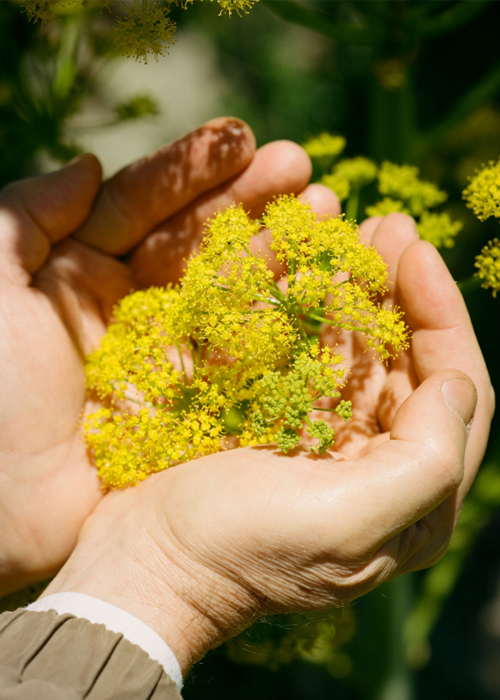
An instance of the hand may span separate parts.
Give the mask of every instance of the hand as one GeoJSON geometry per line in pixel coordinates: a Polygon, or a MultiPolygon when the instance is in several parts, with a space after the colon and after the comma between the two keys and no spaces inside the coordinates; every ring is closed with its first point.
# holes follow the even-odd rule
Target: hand
{"type": "MultiPolygon", "coordinates": [[[[352,426],[338,436],[346,451],[317,456],[303,449],[286,456],[271,446],[239,449],[206,457],[154,475],[135,488],[110,494],[102,501],[84,525],[75,551],[44,594],[74,590],[100,598],[131,612],[161,634],[176,654],[184,674],[196,659],[264,614],[326,608],[343,603],[402,573],[430,565],[444,553],[465,494],[480,463],[484,451],[493,410],[493,395],[489,379],[462,297],[436,249],[419,239],[412,219],[394,213],[382,220],[372,220],[363,225],[363,233],[386,257],[394,283],[392,293],[403,308],[413,332],[411,351],[385,368],[364,355],[358,339],[337,338],[351,354],[353,369],[348,389],[358,408],[352,426]]],[[[327,193],[318,187],[309,191],[319,208],[327,193]]]]}
{"type": "Polygon", "coordinates": [[[99,342],[116,301],[135,287],[178,280],[184,259],[202,240],[204,220],[225,204],[240,201],[257,216],[268,199],[281,192],[301,192],[310,177],[310,160],[297,145],[286,142],[271,143],[255,153],[254,137],[247,126],[235,119],[218,119],[171,145],[127,168],[101,186],[100,164],[91,154],[80,157],[60,172],[11,184],[0,193],[0,483],[0,595],[53,575],[72,552],[81,524],[102,497],[96,473],[88,457],[79,424],[85,400],[83,357],[99,342]]]}

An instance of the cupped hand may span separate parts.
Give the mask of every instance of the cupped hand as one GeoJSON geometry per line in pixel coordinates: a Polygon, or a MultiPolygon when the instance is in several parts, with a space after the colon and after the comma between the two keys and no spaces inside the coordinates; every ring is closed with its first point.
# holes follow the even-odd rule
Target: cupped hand
{"type": "MultiPolygon", "coordinates": [[[[492,389],[463,299],[436,249],[419,239],[412,219],[396,214],[364,223],[363,234],[386,257],[392,282],[386,302],[397,299],[412,330],[411,350],[385,367],[372,360],[357,335],[335,337],[351,360],[352,371],[346,391],[357,407],[352,423],[339,433],[338,451],[318,457],[303,448],[285,456],[271,446],[238,449],[196,460],[151,477],[133,489],[109,494],[84,524],[77,547],[45,594],[68,590],[87,593],[130,611],[159,632],[175,651],[184,673],[198,657],[264,614],[326,608],[339,605],[400,574],[432,564],[444,553],[464,498],[482,459],[494,406],[492,389]]],[[[329,195],[316,186],[308,191],[320,211],[329,195]]]]}
{"type": "Polygon", "coordinates": [[[182,272],[183,261],[202,239],[204,220],[225,205],[240,201],[257,216],[273,194],[302,191],[310,176],[310,161],[299,147],[286,141],[270,144],[255,152],[254,137],[246,125],[234,118],[217,119],[151,156],[128,167],[102,185],[99,161],[89,154],[79,158],[59,172],[11,184],[0,195],[0,595],[53,575],[71,553],[82,523],[102,497],[96,473],[87,454],[79,423],[85,404],[84,357],[96,345],[105,330],[113,305],[133,288],[176,281],[182,272]]]}

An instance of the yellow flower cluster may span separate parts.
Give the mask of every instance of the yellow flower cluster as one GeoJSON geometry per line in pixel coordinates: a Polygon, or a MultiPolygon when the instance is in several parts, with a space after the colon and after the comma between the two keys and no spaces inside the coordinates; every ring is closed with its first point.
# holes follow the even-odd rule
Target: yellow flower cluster
{"type": "Polygon", "coordinates": [[[364,157],[359,156],[354,158],[341,160],[335,166],[333,172],[344,177],[349,183],[351,189],[358,189],[369,184],[374,181],[377,175],[378,169],[374,162],[364,157]]]}
{"type": "MultiPolygon", "coordinates": [[[[341,354],[315,341],[322,323],[363,333],[368,346],[383,360],[408,347],[408,332],[399,310],[380,307],[375,295],[385,289],[386,267],[376,250],[361,243],[357,226],[340,218],[317,219],[310,207],[291,196],[279,197],[267,207],[262,222],[251,221],[241,206],[228,208],[211,220],[201,252],[190,259],[181,287],[153,288],[126,296],[114,311],[114,318],[99,348],[89,356],[86,371],[89,390],[103,405],[86,420],[87,436],[104,488],[128,487],[148,474],[189,459],[223,449],[226,432],[238,434],[241,445],[276,441],[284,453],[298,444],[303,428],[317,442],[312,448],[321,453],[334,443],[334,431],[323,421],[310,421],[309,415],[321,397],[339,398],[347,368],[341,354]],[[263,223],[272,234],[271,249],[287,268],[287,289],[278,287],[263,255],[250,253],[249,241],[263,223]]],[[[351,415],[350,402],[341,401],[335,410],[346,421],[351,415]]]]}
{"type": "MultiPolygon", "coordinates": [[[[456,236],[463,226],[461,222],[453,221],[447,213],[435,213],[428,210],[444,202],[448,196],[432,183],[420,180],[418,167],[406,165],[399,165],[389,162],[384,162],[379,169],[373,161],[363,157],[339,160],[329,172],[323,174],[319,182],[333,190],[341,202],[347,200],[346,210],[348,218],[357,218],[359,205],[360,190],[378,178],[378,190],[383,199],[373,204],[365,207],[366,216],[384,216],[396,212],[405,213],[416,218],[420,237],[438,247],[452,247],[456,236]]],[[[341,137],[324,133],[304,144],[310,155],[322,156],[328,152],[328,145],[330,141],[335,145],[340,144],[345,147],[345,140],[340,142],[341,137]]],[[[331,147],[331,157],[337,157],[336,149],[331,147]]]]}
{"type": "Polygon", "coordinates": [[[373,205],[366,206],[365,211],[368,217],[379,216],[383,217],[396,212],[404,213],[410,215],[410,211],[401,200],[395,200],[389,197],[384,197],[383,199],[373,205]]]}
{"type": "Polygon", "coordinates": [[[478,170],[470,180],[468,187],[464,190],[463,195],[468,207],[472,209],[475,215],[482,221],[492,216],[500,219],[500,160],[497,162],[491,161],[485,166],[478,170]]]}
{"type": "Polygon", "coordinates": [[[325,158],[335,158],[344,150],[346,143],[346,139],[342,136],[329,134],[328,132],[324,132],[319,135],[308,139],[302,146],[310,157],[320,159],[325,158]]]}
{"type": "Polygon", "coordinates": [[[496,238],[487,244],[476,258],[475,266],[478,268],[476,275],[483,281],[481,286],[486,289],[490,287],[494,298],[500,290],[500,240],[496,238]]]}
{"type": "Polygon", "coordinates": [[[343,159],[336,164],[331,172],[323,175],[320,182],[330,188],[336,193],[340,201],[345,201],[350,195],[352,191],[357,192],[362,187],[372,182],[375,178],[377,174],[377,167],[373,161],[363,157],[357,157],[350,159],[343,159]]]}
{"type": "Polygon", "coordinates": [[[454,239],[458,233],[462,230],[463,224],[459,221],[453,221],[447,212],[436,213],[424,211],[421,216],[417,226],[418,231],[421,238],[428,241],[438,248],[443,246],[449,248],[453,247],[455,242],[454,239]]]}
{"type": "Polygon", "coordinates": [[[391,198],[401,200],[409,210],[412,216],[419,216],[426,210],[442,203],[447,199],[446,193],[438,189],[433,183],[420,180],[418,167],[406,165],[398,165],[385,161],[381,166],[378,174],[379,190],[381,194],[391,198]]]}
{"type": "Polygon", "coordinates": [[[328,187],[334,191],[340,202],[345,201],[350,196],[351,188],[349,181],[343,174],[335,172],[324,174],[320,180],[320,183],[328,187]]]}

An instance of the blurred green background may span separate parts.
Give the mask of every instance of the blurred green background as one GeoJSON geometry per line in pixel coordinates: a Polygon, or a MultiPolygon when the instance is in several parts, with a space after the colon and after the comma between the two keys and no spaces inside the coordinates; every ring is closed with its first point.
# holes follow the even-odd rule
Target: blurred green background
{"type": "MultiPolygon", "coordinates": [[[[321,0],[296,3],[291,0],[261,0],[246,16],[218,17],[218,8],[209,2],[196,2],[186,10],[172,5],[172,16],[178,24],[178,41],[165,58],[144,65],[116,55],[110,37],[111,16],[91,10],[62,12],[58,23],[41,26],[28,22],[17,1],[0,1],[0,185],[33,173],[50,171],[84,149],[98,154],[107,175],[215,116],[231,114],[247,120],[261,144],[282,137],[300,142],[324,130],[347,136],[347,154],[419,164],[422,174],[449,192],[448,210],[466,224],[454,247],[442,253],[457,281],[473,274],[474,257],[488,240],[499,235],[496,220],[480,224],[464,206],[460,195],[475,167],[500,155],[500,4],[494,0],[321,0]]],[[[212,652],[192,670],[182,695],[188,700],[271,698],[359,700],[492,700],[500,697],[500,436],[497,416],[483,469],[469,498],[448,555],[429,572],[421,572],[385,586],[333,616],[280,618],[274,626],[262,621],[238,644],[212,652]],[[297,655],[292,638],[305,628],[324,641],[297,655]]],[[[500,386],[500,301],[483,289],[468,295],[467,304],[496,389],[500,386]]]]}

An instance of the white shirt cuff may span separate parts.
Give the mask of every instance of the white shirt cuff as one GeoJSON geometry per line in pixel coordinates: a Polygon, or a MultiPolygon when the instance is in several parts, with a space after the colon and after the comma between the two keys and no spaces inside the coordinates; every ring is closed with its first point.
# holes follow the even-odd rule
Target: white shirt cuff
{"type": "Polygon", "coordinates": [[[42,598],[27,606],[27,610],[36,611],[43,611],[54,610],[60,615],[68,613],[79,618],[83,618],[94,624],[102,624],[110,631],[118,634],[122,634],[125,639],[143,649],[151,658],[159,663],[181,691],[183,683],[182,674],[178,661],[170,648],[166,643],[153,629],[131,614],[113,605],[88,595],[74,592],[62,592],[42,598]]]}

